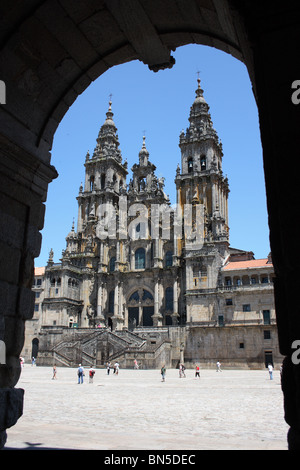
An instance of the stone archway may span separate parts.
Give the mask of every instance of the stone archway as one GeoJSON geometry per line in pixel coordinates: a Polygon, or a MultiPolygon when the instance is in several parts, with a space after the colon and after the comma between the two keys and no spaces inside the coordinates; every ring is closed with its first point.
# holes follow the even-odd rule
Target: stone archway
{"type": "MultiPolygon", "coordinates": [[[[291,428],[289,435],[289,448],[300,448],[300,369],[292,360],[294,341],[300,338],[298,290],[299,251],[296,225],[300,211],[297,170],[300,136],[298,131],[300,108],[291,98],[293,92],[292,84],[300,78],[296,59],[299,54],[300,34],[298,1],[294,0],[289,3],[227,0],[192,0],[186,5],[171,0],[146,2],[142,0],[100,2],[38,0],[32,3],[13,0],[2,8],[0,44],[1,91],[5,83],[5,104],[0,107],[0,138],[1,226],[0,237],[2,260],[0,271],[1,309],[0,335],[6,346],[6,365],[0,369],[0,393],[4,411],[23,398],[22,391],[15,388],[20,372],[19,355],[23,346],[25,320],[32,317],[34,300],[31,290],[34,260],[39,254],[48,184],[58,175],[50,162],[50,152],[55,131],[62,118],[77,97],[89,84],[112,66],[137,59],[148,65],[151,70],[156,71],[175,65],[170,50],[189,43],[211,45],[231,54],[245,63],[251,79],[259,114],[264,163],[272,256],[276,274],[275,295],[280,351],[286,358],[283,369],[283,387],[285,402],[286,419],[291,428]],[[282,177],[282,155],[288,156],[286,162],[289,177],[282,177]]],[[[5,442],[5,429],[14,424],[21,412],[20,406],[3,414],[0,424],[1,442],[5,442]],[[9,415],[15,417],[8,424],[4,417],[9,415]]]]}
{"type": "Polygon", "coordinates": [[[31,357],[33,358],[37,358],[39,350],[39,342],[38,338],[34,338],[32,341],[32,350],[31,357]]]}

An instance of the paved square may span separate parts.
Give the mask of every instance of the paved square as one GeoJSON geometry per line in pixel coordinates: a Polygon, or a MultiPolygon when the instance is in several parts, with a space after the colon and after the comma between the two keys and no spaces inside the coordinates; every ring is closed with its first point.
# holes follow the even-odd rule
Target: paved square
{"type": "Polygon", "coordinates": [[[43,449],[132,450],[205,450],[240,449],[282,450],[287,449],[286,437],[288,428],[283,415],[283,397],[281,389],[279,371],[274,371],[274,379],[270,380],[267,370],[256,371],[224,369],[221,373],[211,369],[201,370],[201,379],[195,378],[195,370],[186,370],[186,378],[179,378],[178,369],[167,370],[166,381],[162,382],[159,370],[120,370],[118,375],[113,374],[107,375],[105,369],[97,369],[93,384],[89,383],[87,369],[83,384],[77,384],[77,369],[58,368],[57,380],[52,380],[52,368],[25,364],[17,387],[25,389],[24,413],[15,426],[7,430],[6,448],[13,449],[38,448],[43,449]]]}

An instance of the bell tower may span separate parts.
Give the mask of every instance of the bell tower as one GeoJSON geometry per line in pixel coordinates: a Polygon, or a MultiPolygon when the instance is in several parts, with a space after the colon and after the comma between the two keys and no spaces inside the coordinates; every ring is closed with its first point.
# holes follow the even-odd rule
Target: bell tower
{"type": "MultiPolygon", "coordinates": [[[[187,232],[188,224],[184,224],[183,239],[178,250],[185,263],[185,280],[187,293],[190,297],[190,303],[194,294],[199,294],[199,290],[211,289],[217,287],[219,270],[228,254],[229,240],[228,213],[228,200],[229,188],[227,178],[223,176],[222,167],[222,161],[223,155],[222,146],[212,122],[209,107],[204,97],[199,78],[195,99],[190,109],[189,120],[189,127],[180,134],[179,146],[181,150],[181,169],[178,165],[175,181],[177,194],[177,204],[185,215],[187,207],[192,215],[191,223],[196,231],[201,231],[201,244],[198,239],[187,243],[187,232]],[[200,215],[200,225],[194,222],[197,208],[200,215]]],[[[189,301],[187,301],[187,321],[191,321],[189,317],[189,301]]]]}
{"type": "Polygon", "coordinates": [[[200,85],[200,79],[198,79],[198,86],[196,90],[196,97],[190,109],[190,113],[189,120],[190,124],[185,133],[181,132],[179,146],[181,150],[181,170],[177,171],[176,181],[177,193],[177,203],[182,207],[186,204],[202,204],[204,212],[204,238],[206,241],[223,242],[229,242],[228,213],[228,196],[229,192],[228,179],[223,177],[222,166],[222,158],[223,156],[222,145],[214,128],[209,111],[209,107],[203,96],[203,91],[200,85]]]}

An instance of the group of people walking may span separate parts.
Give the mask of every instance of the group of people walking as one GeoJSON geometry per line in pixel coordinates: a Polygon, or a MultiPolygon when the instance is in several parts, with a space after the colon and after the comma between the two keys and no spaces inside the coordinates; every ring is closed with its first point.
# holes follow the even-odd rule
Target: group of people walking
{"type": "MultiPolygon", "coordinates": [[[[106,367],[107,375],[111,374],[109,373],[112,368],[114,374],[118,375],[119,371],[119,364],[117,361],[112,367],[110,362],[107,362],[106,367]]],[[[77,370],[78,384],[82,384],[84,380],[85,372],[84,368],[80,363],[77,370]]],[[[186,368],[184,364],[180,363],[178,369],[179,367],[179,378],[185,378],[186,374],[185,372],[186,368]]],[[[93,383],[93,379],[96,371],[93,367],[90,367],[88,371],[89,383],[93,383]]],[[[163,365],[160,370],[162,378],[162,382],[165,382],[166,376],[166,367],[167,366],[163,365]]],[[[273,378],[273,368],[272,364],[268,364],[268,370],[271,381],[273,378]]],[[[195,378],[200,378],[200,368],[198,364],[195,367],[195,378]]],[[[57,368],[55,363],[53,369],[53,374],[52,379],[57,379],[57,368]]],[[[219,361],[217,361],[216,366],[216,372],[222,372],[221,365],[219,361]]],[[[139,367],[136,360],[134,362],[134,369],[139,369],[139,367]]]]}
{"type": "MultiPolygon", "coordinates": [[[[110,373],[110,370],[113,369],[113,373],[117,375],[118,375],[119,371],[119,364],[117,361],[112,367],[110,362],[107,362],[106,367],[107,375],[111,374],[110,373]]],[[[80,363],[77,370],[78,382],[78,384],[82,384],[84,380],[85,373],[84,368],[80,363]]],[[[92,367],[91,366],[88,372],[89,379],[89,383],[93,383],[93,380],[96,370],[92,367]]]]}

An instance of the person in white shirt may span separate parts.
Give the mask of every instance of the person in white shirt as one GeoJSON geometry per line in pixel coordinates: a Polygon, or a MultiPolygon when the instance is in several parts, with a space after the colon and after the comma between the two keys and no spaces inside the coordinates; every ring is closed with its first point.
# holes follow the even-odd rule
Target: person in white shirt
{"type": "Polygon", "coordinates": [[[268,365],[268,369],[270,378],[271,381],[273,378],[273,367],[271,363],[269,363],[268,365]]]}

